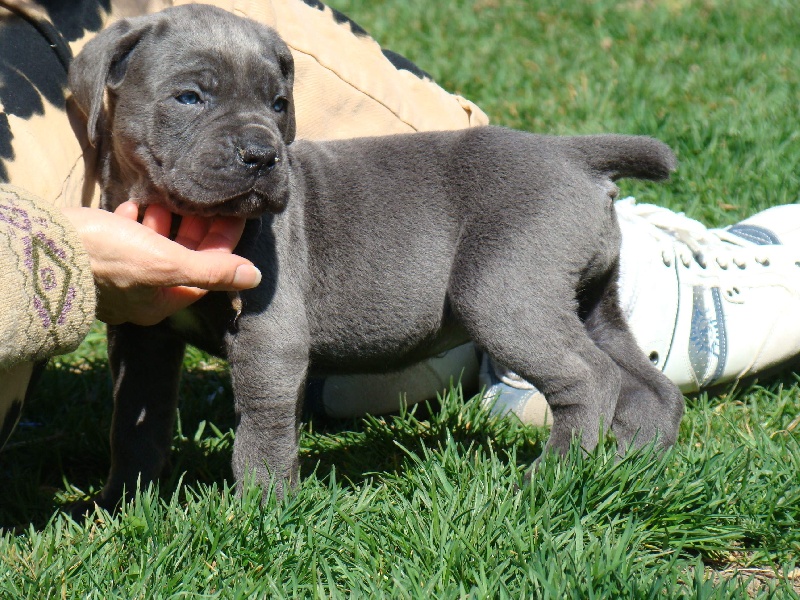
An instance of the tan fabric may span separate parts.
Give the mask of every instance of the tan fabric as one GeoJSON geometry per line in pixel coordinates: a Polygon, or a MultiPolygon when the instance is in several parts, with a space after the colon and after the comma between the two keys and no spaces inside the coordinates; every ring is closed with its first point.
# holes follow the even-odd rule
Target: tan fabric
{"type": "MultiPolygon", "coordinates": [[[[328,139],[463,128],[488,123],[488,118],[477,106],[465,99],[448,93],[432,81],[419,78],[408,71],[396,69],[382,53],[379,44],[369,37],[355,35],[348,23],[337,23],[329,6],[321,10],[298,0],[211,0],[206,2],[259,21],[275,28],[293,51],[296,69],[294,95],[299,139],[328,139]]],[[[175,5],[193,3],[187,0],[175,0],[175,5]]]]}
{"type": "MultiPolygon", "coordinates": [[[[7,117],[13,134],[14,161],[6,163],[10,182],[53,206],[81,206],[85,174],[83,151],[63,110],[58,109],[43,98],[44,112],[24,120],[12,114],[7,117]]],[[[94,198],[94,192],[90,192],[88,198],[94,198]]]]}

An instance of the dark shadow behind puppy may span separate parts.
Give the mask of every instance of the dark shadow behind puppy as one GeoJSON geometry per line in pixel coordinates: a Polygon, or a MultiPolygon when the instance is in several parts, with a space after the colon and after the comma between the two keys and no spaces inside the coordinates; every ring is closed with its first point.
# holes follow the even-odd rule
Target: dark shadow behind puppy
{"type": "Polygon", "coordinates": [[[669,148],[654,139],[629,136],[546,137],[492,127],[320,143],[294,142],[291,52],[273,30],[209,6],[191,5],[117,23],[89,43],[70,69],[70,88],[87,116],[89,135],[99,150],[103,207],[111,209],[128,198],[161,203],[180,214],[239,215],[252,218],[237,252],[251,259],[265,275],[259,288],[242,294],[242,312],[237,316],[225,294],[210,294],[188,310],[154,327],[109,326],[109,355],[114,375],[115,412],[112,430],[112,469],[100,503],[112,507],[126,489],[158,477],[170,449],[181,362],[186,341],[230,360],[237,418],[232,470],[239,483],[250,472],[280,493],[297,475],[298,414],[307,373],[384,371],[403,367],[471,339],[543,391],[554,415],[548,450],[564,453],[575,435],[588,450],[596,445],[601,427],[613,429],[622,450],[657,439],[663,446],[674,443],[683,409],[683,395],[642,355],[620,313],[616,284],[620,235],[612,203],[617,191],[612,181],[621,177],[666,178],[676,164],[669,148]]]}

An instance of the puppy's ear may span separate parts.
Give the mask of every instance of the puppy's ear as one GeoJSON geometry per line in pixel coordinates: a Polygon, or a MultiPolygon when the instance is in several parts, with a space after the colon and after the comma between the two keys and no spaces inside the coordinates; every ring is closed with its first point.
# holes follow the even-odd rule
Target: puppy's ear
{"type": "Polygon", "coordinates": [[[135,47],[150,28],[152,22],[146,18],[122,20],[101,32],[93,39],[89,41],[69,67],[68,85],[77,104],[87,117],[87,130],[89,142],[94,146],[96,142],[100,117],[103,110],[105,88],[113,89],[119,86],[124,78],[129,59],[135,47]]]}
{"type": "Polygon", "coordinates": [[[294,71],[294,62],[291,54],[287,48],[285,52],[280,52],[277,57],[280,70],[287,83],[287,87],[289,92],[287,96],[289,101],[288,105],[287,124],[284,134],[284,141],[287,145],[294,141],[296,134],[296,120],[293,95],[294,71]]]}

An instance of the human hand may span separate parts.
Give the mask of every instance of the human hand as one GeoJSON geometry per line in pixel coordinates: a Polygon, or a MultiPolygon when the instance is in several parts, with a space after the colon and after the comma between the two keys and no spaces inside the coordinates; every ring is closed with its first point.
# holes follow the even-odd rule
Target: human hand
{"type": "Polygon", "coordinates": [[[244,229],[245,220],[233,217],[202,218],[198,217],[183,217],[175,241],[168,239],[172,215],[167,209],[159,205],[147,206],[142,223],[137,222],[139,206],[130,201],[122,204],[113,213],[93,208],[67,208],[61,209],[75,227],[88,254],[98,292],[97,318],[109,324],[129,322],[141,325],[153,325],[204,296],[209,291],[239,291],[257,286],[262,275],[251,262],[232,253],[244,229]]]}

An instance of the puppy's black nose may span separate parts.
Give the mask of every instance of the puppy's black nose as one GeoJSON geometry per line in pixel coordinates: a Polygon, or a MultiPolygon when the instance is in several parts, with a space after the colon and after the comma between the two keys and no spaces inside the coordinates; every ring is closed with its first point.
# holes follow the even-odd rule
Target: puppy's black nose
{"type": "Polygon", "coordinates": [[[246,143],[237,148],[237,155],[242,164],[249,168],[259,168],[272,169],[279,161],[278,152],[274,147],[257,143],[246,143]]]}

